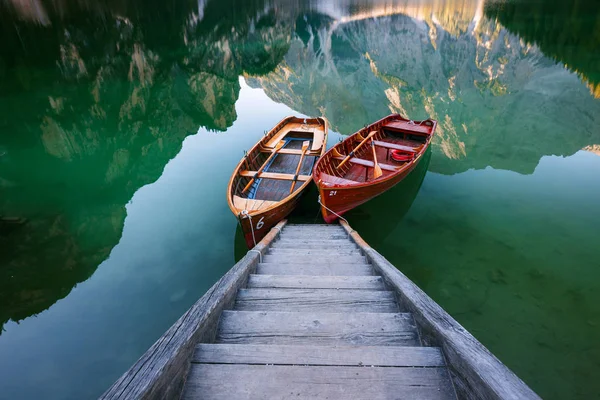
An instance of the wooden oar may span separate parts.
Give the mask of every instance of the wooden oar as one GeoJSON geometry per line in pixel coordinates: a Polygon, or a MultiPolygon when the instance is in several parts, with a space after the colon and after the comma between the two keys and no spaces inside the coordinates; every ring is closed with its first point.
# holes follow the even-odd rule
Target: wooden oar
{"type": "Polygon", "coordinates": [[[281,140],[276,146],[269,157],[267,159],[262,165],[255,175],[251,178],[250,182],[246,185],[242,191],[242,193],[245,193],[251,186],[254,181],[269,163],[271,160],[285,144],[285,141],[281,140]]]}
{"type": "Polygon", "coordinates": [[[302,151],[300,159],[294,175],[294,179],[291,187],[290,192],[291,194],[294,190],[298,175],[302,165],[303,160],[308,149],[310,142],[308,141],[304,141],[302,145],[302,151]]]}
{"type": "Polygon", "coordinates": [[[371,138],[378,132],[372,130],[366,138],[362,140],[360,144],[353,149],[336,168],[337,169],[338,169],[344,165],[349,159],[353,157],[355,152],[359,149],[371,138]]]}
{"type": "Polygon", "coordinates": [[[371,145],[373,154],[374,166],[374,179],[376,179],[380,177],[383,173],[381,168],[378,163],[377,158],[374,140],[372,137],[371,141],[371,145]]]}

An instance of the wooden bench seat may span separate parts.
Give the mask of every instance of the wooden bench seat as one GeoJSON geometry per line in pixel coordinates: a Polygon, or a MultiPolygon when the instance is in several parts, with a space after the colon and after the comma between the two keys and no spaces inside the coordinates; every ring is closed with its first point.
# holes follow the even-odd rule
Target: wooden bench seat
{"type": "Polygon", "coordinates": [[[359,183],[360,182],[339,177],[324,173],[321,173],[321,177],[323,184],[345,185],[350,185],[359,183]]]}
{"type": "MultiPolygon", "coordinates": [[[[286,180],[293,181],[295,176],[292,174],[265,172],[264,171],[259,174],[258,178],[282,180],[286,180]]],[[[239,174],[244,177],[248,177],[252,178],[258,172],[256,171],[241,170],[239,174]]],[[[298,175],[297,181],[308,181],[312,177],[309,175],[298,175]]]]}
{"type": "Polygon", "coordinates": [[[377,146],[389,149],[392,149],[404,151],[411,153],[417,153],[416,149],[412,147],[401,145],[391,143],[382,141],[374,141],[374,144],[377,146]]]}
{"type": "MultiPolygon", "coordinates": [[[[374,167],[374,162],[372,161],[367,160],[354,157],[349,159],[349,162],[367,167],[374,167]]],[[[396,172],[399,168],[391,165],[390,165],[379,163],[380,169],[392,172],[396,172]]],[[[334,159],[342,161],[345,157],[334,157],[334,159]]]]}
{"type": "Polygon", "coordinates": [[[404,133],[413,134],[417,133],[426,134],[430,134],[432,127],[428,125],[424,124],[420,124],[410,123],[410,121],[393,121],[389,122],[382,127],[385,129],[389,129],[399,131],[404,133]]]}
{"type": "MultiPolygon", "coordinates": [[[[289,149],[283,148],[278,151],[278,154],[295,155],[301,155],[303,150],[299,149],[289,149]]],[[[318,150],[314,152],[312,151],[307,151],[306,156],[320,156],[321,152],[322,151],[318,150]]],[[[268,153],[270,153],[274,150],[270,149],[267,149],[261,148],[261,152],[268,153]]]]}

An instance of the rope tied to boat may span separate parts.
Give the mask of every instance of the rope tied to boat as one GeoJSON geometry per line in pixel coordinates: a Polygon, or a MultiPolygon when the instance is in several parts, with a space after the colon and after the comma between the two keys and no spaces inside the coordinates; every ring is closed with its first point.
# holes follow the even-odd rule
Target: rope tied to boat
{"type": "Polygon", "coordinates": [[[321,197],[319,194],[318,199],[318,203],[327,210],[338,217],[338,218],[344,220],[349,226],[349,222],[344,218],[340,215],[338,214],[334,211],[330,209],[321,202],[321,197]]]}
{"type": "Polygon", "coordinates": [[[418,124],[414,122],[416,121],[412,120],[411,120],[407,123],[410,125],[420,126],[424,121],[419,122],[418,124]]]}
{"type": "Polygon", "coordinates": [[[249,223],[251,228],[251,230],[254,246],[256,246],[257,242],[256,244],[254,229],[253,227],[252,218],[250,214],[249,214],[247,210],[243,210],[240,214],[245,216],[249,219],[249,223]]]}

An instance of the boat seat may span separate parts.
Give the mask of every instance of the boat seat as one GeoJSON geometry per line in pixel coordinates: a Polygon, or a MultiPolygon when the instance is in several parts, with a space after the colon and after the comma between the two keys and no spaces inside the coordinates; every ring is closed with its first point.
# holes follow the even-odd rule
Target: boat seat
{"type": "Polygon", "coordinates": [[[321,173],[320,177],[322,178],[321,182],[325,185],[329,184],[340,185],[350,185],[358,183],[357,181],[347,179],[339,177],[324,173],[321,173]]]}
{"type": "MultiPolygon", "coordinates": [[[[273,148],[282,140],[284,140],[287,135],[291,135],[295,134],[301,137],[306,136],[309,134],[313,134],[313,147],[314,149],[314,144],[317,140],[318,131],[323,132],[322,129],[312,128],[302,128],[301,125],[303,124],[296,124],[297,126],[291,128],[285,127],[277,134],[270,139],[265,145],[266,148],[273,148]]],[[[321,144],[323,141],[321,138],[321,144]]]]}
{"type": "MultiPolygon", "coordinates": [[[[367,160],[354,157],[349,159],[349,162],[367,167],[374,167],[374,162],[372,161],[367,160]]],[[[391,165],[379,163],[380,168],[383,170],[394,172],[398,171],[398,167],[393,166],[391,165]]],[[[334,159],[342,161],[345,157],[334,157],[334,159]]]]}
{"type": "Polygon", "coordinates": [[[243,198],[234,194],[232,199],[234,206],[239,210],[254,211],[264,209],[270,207],[279,203],[278,201],[272,201],[257,199],[253,199],[243,198]]]}
{"type": "MultiPolygon", "coordinates": [[[[257,178],[283,180],[287,180],[291,181],[295,180],[294,178],[294,174],[276,173],[272,172],[268,172],[262,171],[257,178]]],[[[242,170],[239,173],[240,176],[253,178],[257,173],[257,171],[242,170]]],[[[300,181],[307,181],[311,179],[311,175],[298,175],[297,180],[300,181]]]]}
{"type": "Polygon", "coordinates": [[[408,146],[400,145],[382,141],[374,141],[374,144],[377,146],[389,149],[392,149],[404,151],[412,153],[417,153],[417,149],[408,146]]]}
{"type": "Polygon", "coordinates": [[[313,140],[311,148],[311,151],[317,151],[321,149],[324,145],[324,143],[325,133],[323,129],[314,129],[313,131],[314,137],[313,135],[313,140]]]}
{"type": "Polygon", "coordinates": [[[424,121],[419,124],[411,123],[411,121],[392,121],[382,126],[385,129],[389,129],[402,132],[403,133],[413,134],[416,133],[430,134],[432,127],[431,125],[427,125],[428,121],[424,121]]]}
{"type": "MultiPolygon", "coordinates": [[[[299,149],[289,149],[283,148],[278,151],[278,154],[295,155],[301,155],[303,150],[299,149]]],[[[320,156],[320,151],[314,152],[313,154],[312,149],[311,151],[307,151],[306,156],[320,156]]],[[[270,153],[274,150],[270,149],[261,148],[261,152],[270,153]]]]}

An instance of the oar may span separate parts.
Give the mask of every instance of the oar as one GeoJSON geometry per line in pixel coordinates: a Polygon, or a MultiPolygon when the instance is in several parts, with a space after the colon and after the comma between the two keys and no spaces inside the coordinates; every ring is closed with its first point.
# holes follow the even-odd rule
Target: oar
{"type": "Polygon", "coordinates": [[[241,193],[245,193],[251,186],[254,181],[263,170],[269,163],[270,161],[278,152],[284,145],[286,141],[280,141],[276,146],[269,157],[267,159],[262,165],[255,175],[253,176],[249,182],[244,188],[241,193]]]}
{"type": "Polygon", "coordinates": [[[372,131],[366,138],[362,140],[360,144],[353,149],[336,168],[337,169],[338,169],[344,165],[349,159],[353,157],[355,152],[359,149],[371,138],[377,133],[376,131],[372,131]]]}
{"type": "Polygon", "coordinates": [[[375,179],[379,178],[382,174],[382,170],[378,163],[374,141],[375,140],[371,139],[371,145],[373,154],[374,166],[374,179],[375,179]]]}
{"type": "Polygon", "coordinates": [[[302,145],[302,151],[301,155],[300,160],[296,169],[290,192],[291,194],[294,190],[298,175],[302,165],[303,160],[308,149],[310,142],[308,141],[304,141],[302,145]]]}

